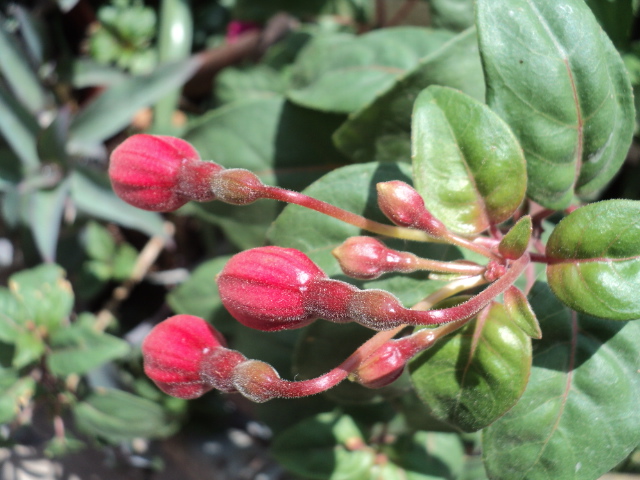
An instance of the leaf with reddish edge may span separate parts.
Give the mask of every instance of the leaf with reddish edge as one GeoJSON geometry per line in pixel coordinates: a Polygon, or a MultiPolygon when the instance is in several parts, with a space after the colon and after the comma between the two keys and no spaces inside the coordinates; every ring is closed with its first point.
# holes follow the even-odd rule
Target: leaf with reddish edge
{"type": "Polygon", "coordinates": [[[528,196],[549,209],[562,209],[568,207],[575,194],[589,196],[605,186],[620,168],[631,142],[634,126],[633,96],[626,69],[618,53],[583,0],[478,0],[476,10],[478,37],[487,86],[487,104],[509,124],[525,151],[529,179],[528,196]]]}
{"type": "Polygon", "coordinates": [[[547,274],[550,287],[562,302],[575,310],[599,317],[615,320],[632,320],[640,317],[640,226],[640,202],[628,200],[610,200],[596,203],[577,209],[560,222],[549,238],[546,250],[548,259],[547,274]]]}
{"type": "Polygon", "coordinates": [[[458,233],[470,235],[479,233],[510,218],[524,199],[526,188],[526,167],[522,149],[506,123],[485,105],[457,90],[438,86],[430,86],[419,95],[414,105],[412,125],[412,146],[414,179],[416,188],[423,198],[427,209],[450,229],[458,233]]]}
{"type": "Polygon", "coordinates": [[[516,260],[525,253],[532,235],[532,224],[531,217],[527,215],[518,220],[518,221],[501,240],[498,249],[499,253],[504,257],[511,260],[516,260]]]}
{"type": "Polygon", "coordinates": [[[531,337],[539,340],[542,336],[540,329],[540,325],[526,296],[519,288],[512,286],[506,289],[503,295],[504,301],[504,306],[514,323],[525,333],[531,337]]]}
{"type": "Polygon", "coordinates": [[[537,283],[532,290],[529,299],[540,322],[543,335],[541,340],[534,342],[532,371],[528,385],[520,401],[504,416],[483,431],[483,452],[486,469],[490,478],[525,478],[529,480],[595,480],[625,459],[640,442],[640,414],[638,410],[640,383],[638,376],[638,346],[640,342],[640,322],[611,322],[575,312],[564,306],[554,297],[546,284],[537,283]]]}
{"type": "Polygon", "coordinates": [[[478,317],[453,335],[438,343],[409,362],[411,380],[418,395],[438,419],[453,425],[464,431],[471,432],[485,428],[509,410],[519,399],[527,384],[531,363],[531,342],[529,337],[511,321],[503,305],[494,303],[480,313],[478,317]]]}

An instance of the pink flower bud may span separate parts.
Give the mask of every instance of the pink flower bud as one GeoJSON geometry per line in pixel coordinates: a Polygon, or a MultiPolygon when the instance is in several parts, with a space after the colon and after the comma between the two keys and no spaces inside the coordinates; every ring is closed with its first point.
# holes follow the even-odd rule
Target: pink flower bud
{"type": "Polygon", "coordinates": [[[208,201],[216,199],[210,188],[210,179],[224,168],[214,163],[202,161],[197,151],[186,141],[174,137],[139,134],[130,137],[117,147],[111,154],[109,173],[114,191],[122,199],[132,205],[145,210],[156,211],[174,211],[189,201],[208,201]]]}
{"type": "Polygon", "coordinates": [[[362,236],[348,238],[344,243],[331,252],[337,259],[344,273],[353,278],[365,280],[374,279],[387,272],[398,271],[407,273],[415,270],[413,255],[402,252],[398,252],[388,248],[380,241],[371,237],[362,236]]]}
{"type": "Polygon", "coordinates": [[[397,345],[397,342],[392,340],[384,344],[368,358],[355,370],[354,375],[357,382],[366,387],[374,389],[383,387],[390,384],[400,377],[403,372],[407,359],[401,350],[397,345]]]}
{"type": "Polygon", "coordinates": [[[261,403],[282,396],[281,388],[282,382],[278,372],[270,365],[264,362],[256,360],[248,360],[235,367],[233,374],[233,384],[240,393],[254,402],[261,403]]]}
{"type": "Polygon", "coordinates": [[[387,182],[377,183],[378,203],[381,210],[393,223],[400,226],[417,228],[422,230],[433,236],[441,236],[446,230],[445,225],[431,215],[426,208],[422,197],[415,189],[406,183],[401,181],[391,181],[387,182]]]}
{"type": "Polygon", "coordinates": [[[189,315],[177,315],[167,319],[154,327],[142,344],[142,349],[145,373],[152,379],[161,390],[168,394],[179,398],[188,399],[197,398],[214,387],[201,374],[203,361],[215,351],[225,346],[225,341],[222,335],[201,318],[189,315]]]}
{"type": "Polygon", "coordinates": [[[314,321],[317,317],[310,308],[306,293],[313,281],[326,278],[324,272],[299,250],[272,246],[251,249],[235,255],[226,265],[217,278],[218,286],[222,302],[228,311],[240,322],[249,327],[264,331],[272,331],[302,327],[314,321]]]}
{"type": "Polygon", "coordinates": [[[351,296],[346,314],[352,320],[366,327],[379,331],[392,329],[406,322],[408,310],[404,308],[398,299],[390,293],[383,290],[375,289],[369,290],[358,290],[351,296]]]}
{"type": "Polygon", "coordinates": [[[262,189],[263,185],[259,178],[253,173],[244,169],[228,169],[214,176],[211,180],[211,190],[217,199],[225,203],[236,205],[246,205],[254,202],[262,197],[262,189]]]}

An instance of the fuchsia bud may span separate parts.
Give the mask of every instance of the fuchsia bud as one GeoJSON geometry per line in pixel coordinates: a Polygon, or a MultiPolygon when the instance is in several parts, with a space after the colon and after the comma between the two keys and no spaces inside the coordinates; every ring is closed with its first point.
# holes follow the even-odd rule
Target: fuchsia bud
{"type": "Polygon", "coordinates": [[[371,237],[361,236],[349,238],[341,245],[331,252],[337,259],[344,273],[353,278],[365,280],[374,279],[387,272],[401,272],[408,273],[414,271],[415,255],[389,249],[380,241],[371,237]]]}
{"type": "Polygon", "coordinates": [[[391,181],[387,182],[377,183],[378,201],[379,207],[385,215],[395,224],[404,227],[410,227],[420,229],[433,236],[442,236],[446,231],[444,224],[431,215],[426,208],[422,197],[415,189],[406,183],[401,181],[391,181]]]}
{"type": "Polygon", "coordinates": [[[217,278],[218,287],[223,304],[238,321],[251,328],[266,331],[272,331],[302,327],[318,318],[310,309],[305,295],[314,280],[326,278],[326,274],[299,250],[277,247],[262,247],[245,251],[234,256],[226,265],[217,278]]]}
{"type": "Polygon", "coordinates": [[[141,209],[155,211],[174,211],[190,201],[208,201],[216,199],[211,191],[209,180],[224,168],[212,162],[201,161],[197,151],[186,141],[174,137],[139,134],[130,137],[117,147],[111,154],[109,174],[115,193],[126,202],[141,209]]]}
{"type": "Polygon", "coordinates": [[[263,184],[255,174],[245,169],[227,169],[211,178],[211,190],[217,199],[223,202],[235,205],[246,205],[254,202],[262,197],[262,190],[263,184]]]}
{"type": "Polygon", "coordinates": [[[161,390],[170,395],[185,399],[197,398],[215,386],[207,382],[201,375],[202,365],[205,359],[215,351],[226,346],[223,336],[201,318],[189,315],[178,315],[169,318],[157,325],[145,339],[142,345],[145,372],[156,384],[161,390]]]}
{"type": "Polygon", "coordinates": [[[258,403],[262,403],[275,398],[283,396],[282,389],[283,383],[277,371],[270,365],[264,362],[256,360],[247,360],[236,367],[233,374],[233,384],[241,394],[253,401],[258,403]]]}

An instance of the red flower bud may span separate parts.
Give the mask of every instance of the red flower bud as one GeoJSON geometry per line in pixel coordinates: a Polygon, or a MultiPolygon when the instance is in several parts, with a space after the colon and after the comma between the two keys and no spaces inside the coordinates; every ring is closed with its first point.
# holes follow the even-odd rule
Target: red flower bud
{"type": "Polygon", "coordinates": [[[314,321],[317,317],[311,309],[306,294],[311,284],[316,280],[326,278],[324,272],[299,250],[272,246],[251,249],[236,255],[228,262],[217,278],[218,286],[222,302],[227,309],[238,321],[251,328],[266,331],[272,331],[302,327],[314,321]]]}
{"type": "Polygon", "coordinates": [[[145,210],[158,211],[174,211],[189,201],[208,201],[216,199],[210,188],[210,179],[224,168],[214,163],[202,161],[197,151],[186,141],[174,137],[139,134],[130,137],[117,147],[111,154],[109,173],[114,191],[122,199],[132,205],[145,210]]]}
{"type": "Polygon", "coordinates": [[[389,341],[380,347],[355,370],[354,375],[356,381],[365,387],[374,389],[383,387],[390,384],[400,377],[403,372],[407,359],[395,341],[389,341]]]}
{"type": "Polygon", "coordinates": [[[353,278],[365,280],[377,278],[384,273],[394,271],[399,271],[407,273],[415,270],[413,255],[392,250],[388,248],[380,241],[371,237],[362,236],[349,238],[341,245],[331,252],[337,259],[344,273],[353,278]]]}
{"type": "Polygon", "coordinates": [[[426,208],[422,197],[415,189],[405,182],[399,181],[391,181],[387,182],[377,183],[378,203],[381,210],[393,223],[400,226],[417,228],[422,230],[433,236],[441,236],[446,230],[444,224],[431,215],[426,208]]]}
{"type": "Polygon", "coordinates": [[[223,336],[201,318],[189,315],[178,315],[169,318],[154,327],[142,344],[142,349],[145,373],[152,379],[161,390],[168,394],[179,398],[188,399],[197,398],[216,386],[209,383],[201,374],[203,361],[215,351],[226,346],[223,336]]]}

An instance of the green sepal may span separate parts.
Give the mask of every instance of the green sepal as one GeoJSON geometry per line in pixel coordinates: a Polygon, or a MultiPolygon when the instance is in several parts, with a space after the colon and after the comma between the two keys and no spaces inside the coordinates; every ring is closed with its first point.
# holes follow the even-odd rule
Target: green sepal
{"type": "Polygon", "coordinates": [[[498,246],[499,253],[505,258],[511,260],[516,260],[522,256],[526,251],[532,234],[532,224],[531,217],[528,215],[519,219],[517,223],[513,225],[506,235],[501,240],[498,246]]]}

